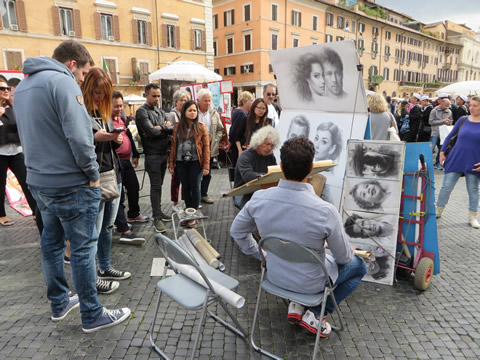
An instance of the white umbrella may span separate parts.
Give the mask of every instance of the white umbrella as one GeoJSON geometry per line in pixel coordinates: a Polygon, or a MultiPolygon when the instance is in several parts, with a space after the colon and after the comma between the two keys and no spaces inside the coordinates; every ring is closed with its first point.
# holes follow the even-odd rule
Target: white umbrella
{"type": "Polygon", "coordinates": [[[151,82],[157,80],[179,80],[197,82],[209,82],[222,80],[221,76],[201,65],[192,61],[177,61],[158,70],[149,75],[149,81],[151,82]]]}
{"type": "Polygon", "coordinates": [[[146,102],[146,98],[133,94],[129,95],[124,97],[124,102],[129,105],[142,105],[146,102]]]}
{"type": "Polygon", "coordinates": [[[446,93],[450,95],[471,95],[480,94],[480,81],[464,81],[460,82],[454,83],[442,88],[436,90],[436,93],[446,93]]]}

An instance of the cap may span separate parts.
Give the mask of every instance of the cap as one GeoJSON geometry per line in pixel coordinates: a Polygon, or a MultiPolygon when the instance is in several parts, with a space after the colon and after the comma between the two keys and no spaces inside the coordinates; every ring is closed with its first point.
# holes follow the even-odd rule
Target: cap
{"type": "Polygon", "coordinates": [[[429,100],[429,97],[425,95],[426,96],[422,96],[420,100],[423,100],[421,101],[425,100],[429,100]]]}
{"type": "Polygon", "coordinates": [[[401,102],[401,105],[407,105],[408,103],[408,101],[404,100],[401,102]]]}
{"type": "Polygon", "coordinates": [[[465,102],[469,101],[468,100],[468,97],[464,95],[460,95],[462,96],[458,96],[465,102]]]}
{"type": "Polygon", "coordinates": [[[422,96],[418,93],[413,93],[412,97],[414,97],[418,99],[418,100],[422,100],[422,96]]]}
{"type": "Polygon", "coordinates": [[[446,98],[447,98],[450,96],[446,93],[440,93],[437,95],[439,99],[446,98]]]}

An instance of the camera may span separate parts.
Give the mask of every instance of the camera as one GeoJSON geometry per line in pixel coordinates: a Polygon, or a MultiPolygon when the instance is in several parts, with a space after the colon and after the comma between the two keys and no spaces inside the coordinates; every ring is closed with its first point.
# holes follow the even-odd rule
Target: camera
{"type": "Polygon", "coordinates": [[[187,151],[189,152],[186,152],[186,153],[182,155],[182,161],[190,161],[192,160],[192,156],[191,152],[187,151]]]}

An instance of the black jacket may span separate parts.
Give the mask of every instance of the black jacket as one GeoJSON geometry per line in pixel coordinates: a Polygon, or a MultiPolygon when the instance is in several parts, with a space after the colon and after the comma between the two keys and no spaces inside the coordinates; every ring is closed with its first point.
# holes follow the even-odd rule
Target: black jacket
{"type": "Polygon", "coordinates": [[[16,143],[20,144],[20,141],[18,132],[17,125],[14,114],[13,109],[10,105],[9,107],[5,108],[5,112],[0,118],[0,145],[16,143]]]}
{"type": "Polygon", "coordinates": [[[163,128],[160,130],[153,128],[158,125],[164,127],[165,127],[166,115],[161,109],[144,104],[136,111],[136,124],[142,142],[143,150],[145,155],[164,155],[170,152],[171,138],[167,129],[163,128]]]}

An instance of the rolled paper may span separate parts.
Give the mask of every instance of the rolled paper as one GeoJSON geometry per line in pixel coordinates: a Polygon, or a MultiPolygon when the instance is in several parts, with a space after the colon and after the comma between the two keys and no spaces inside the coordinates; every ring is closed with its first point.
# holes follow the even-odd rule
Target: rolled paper
{"type": "Polygon", "coordinates": [[[178,240],[179,244],[196,260],[199,265],[208,265],[208,264],[204,258],[192,244],[188,238],[187,235],[183,234],[178,240]]]}
{"type": "MultiPolygon", "coordinates": [[[[222,285],[215,281],[209,278],[209,282],[211,283],[212,287],[217,294],[227,303],[233,306],[238,309],[242,308],[245,303],[245,299],[240,295],[228,289],[222,285]]],[[[178,271],[192,280],[203,286],[208,289],[208,286],[202,277],[195,268],[189,265],[174,263],[178,271]]]]}
{"type": "Polygon", "coordinates": [[[206,261],[210,266],[217,269],[220,265],[218,260],[215,257],[200,239],[195,233],[186,231],[186,234],[189,239],[195,247],[200,253],[206,261]]]}
{"type": "Polygon", "coordinates": [[[371,251],[361,250],[356,249],[354,252],[355,255],[360,257],[366,260],[375,260],[375,256],[374,255],[371,251]]]}
{"type": "Polygon", "coordinates": [[[194,232],[200,239],[209,249],[215,258],[219,259],[221,256],[211,244],[195,229],[187,230],[194,232]]]}

